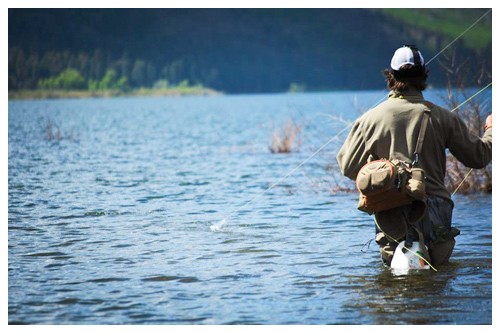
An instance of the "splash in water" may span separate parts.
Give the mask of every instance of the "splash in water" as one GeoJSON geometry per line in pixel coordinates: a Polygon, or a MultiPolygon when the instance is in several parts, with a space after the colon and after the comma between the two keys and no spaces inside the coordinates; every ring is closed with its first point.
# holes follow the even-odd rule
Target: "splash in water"
{"type": "Polygon", "coordinates": [[[216,232],[221,231],[223,227],[227,222],[227,221],[225,218],[220,221],[216,223],[211,225],[210,228],[211,231],[216,232]]]}

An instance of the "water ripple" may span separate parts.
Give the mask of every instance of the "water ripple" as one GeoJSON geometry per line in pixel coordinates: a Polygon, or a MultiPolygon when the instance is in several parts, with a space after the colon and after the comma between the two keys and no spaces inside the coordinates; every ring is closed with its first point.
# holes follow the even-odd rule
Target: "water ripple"
{"type": "MultiPolygon", "coordinates": [[[[332,165],[341,142],[334,142],[285,181],[266,193],[261,193],[321,145],[321,137],[311,127],[328,134],[340,130],[339,124],[323,121],[312,115],[338,110],[351,110],[354,94],[364,100],[373,93],[343,93],[258,96],[228,96],[209,98],[128,98],[9,102],[8,284],[9,324],[408,324],[492,324],[492,196],[455,197],[454,223],[462,230],[451,263],[435,272],[420,272],[402,277],[395,276],[380,262],[377,244],[364,246],[374,235],[373,218],[356,210],[356,193],[332,194],[330,188],[337,179],[332,179],[332,165]],[[303,147],[292,154],[270,154],[267,147],[272,134],[271,123],[280,124],[294,110],[301,110],[295,115],[311,126],[303,129],[303,147]],[[72,127],[78,132],[78,141],[47,142],[43,125],[48,117],[65,132],[72,127]]],[[[346,117],[354,118],[356,114],[345,111],[346,117]]]]}

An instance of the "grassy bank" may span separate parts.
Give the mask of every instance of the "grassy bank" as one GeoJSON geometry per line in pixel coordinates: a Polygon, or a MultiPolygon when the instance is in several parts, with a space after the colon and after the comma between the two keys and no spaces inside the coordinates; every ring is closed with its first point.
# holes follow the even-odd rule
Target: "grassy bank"
{"type": "Polygon", "coordinates": [[[198,86],[188,86],[186,87],[180,87],[160,88],[156,89],[152,88],[141,88],[128,91],[114,90],[113,89],[107,90],[87,91],[89,90],[50,90],[42,89],[9,91],[9,100],[30,99],[51,99],[74,98],[89,98],[127,96],[185,96],[189,95],[198,96],[217,95],[222,93],[209,88],[198,86]]]}
{"type": "MultiPolygon", "coordinates": [[[[444,9],[440,8],[426,9],[411,9],[387,8],[382,10],[383,13],[413,28],[416,35],[424,35],[422,31],[432,32],[436,37],[431,39],[438,39],[442,36],[451,40],[458,36],[468,28],[478,18],[487,12],[487,9],[478,9],[465,11],[458,9],[444,9]]],[[[465,45],[469,48],[479,50],[487,47],[491,45],[492,37],[491,18],[487,17],[480,21],[469,31],[461,37],[465,45]]],[[[437,49],[445,45],[436,45],[437,49]]]]}

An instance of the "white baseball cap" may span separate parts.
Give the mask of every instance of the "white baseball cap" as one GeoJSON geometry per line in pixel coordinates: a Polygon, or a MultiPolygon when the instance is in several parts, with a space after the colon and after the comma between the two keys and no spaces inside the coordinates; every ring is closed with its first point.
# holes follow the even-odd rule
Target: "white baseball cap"
{"type": "Polygon", "coordinates": [[[394,55],[391,61],[391,69],[398,71],[404,65],[421,65],[423,68],[425,65],[424,59],[420,51],[414,46],[407,46],[405,45],[395,51],[394,55]],[[418,54],[420,59],[417,58],[417,61],[415,62],[414,54],[418,54]]]}

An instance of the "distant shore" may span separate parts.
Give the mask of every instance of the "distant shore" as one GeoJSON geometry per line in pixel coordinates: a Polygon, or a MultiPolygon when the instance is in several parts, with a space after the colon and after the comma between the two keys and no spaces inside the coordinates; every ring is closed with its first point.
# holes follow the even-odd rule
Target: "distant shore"
{"type": "Polygon", "coordinates": [[[141,88],[128,91],[114,90],[99,90],[95,91],[83,90],[48,90],[42,89],[9,91],[8,96],[9,100],[40,99],[54,99],[77,98],[95,98],[108,97],[131,96],[201,96],[220,95],[224,93],[209,88],[198,86],[190,86],[186,87],[177,87],[156,89],[150,88],[141,88]]]}

